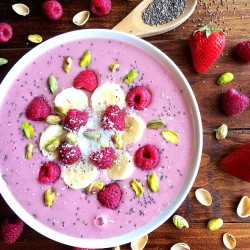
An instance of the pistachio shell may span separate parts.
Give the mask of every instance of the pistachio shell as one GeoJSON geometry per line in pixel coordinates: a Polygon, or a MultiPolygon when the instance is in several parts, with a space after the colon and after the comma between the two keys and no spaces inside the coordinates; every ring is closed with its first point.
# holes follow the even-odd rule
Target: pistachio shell
{"type": "Polygon", "coordinates": [[[242,218],[246,218],[246,217],[250,216],[250,198],[247,196],[243,196],[239,204],[238,203],[237,212],[238,216],[242,218]]]}
{"type": "Polygon", "coordinates": [[[24,16],[28,15],[30,12],[30,11],[29,7],[21,3],[17,3],[17,4],[12,5],[12,9],[19,15],[24,16]]]}
{"type": "Polygon", "coordinates": [[[178,215],[174,215],[173,218],[173,222],[176,227],[181,229],[185,228],[189,228],[189,225],[187,221],[183,217],[178,215]]]}
{"type": "Polygon", "coordinates": [[[177,243],[171,247],[170,250],[190,250],[190,247],[185,243],[177,243]]]}
{"type": "Polygon", "coordinates": [[[75,25],[80,26],[84,25],[88,20],[90,15],[90,12],[88,11],[80,11],[82,12],[78,12],[77,15],[76,13],[72,20],[75,25]]]}
{"type": "Polygon", "coordinates": [[[232,234],[228,233],[224,233],[223,236],[223,242],[226,247],[226,248],[230,249],[234,249],[236,245],[236,240],[234,236],[232,234]]]}
{"type": "Polygon", "coordinates": [[[131,249],[134,250],[140,250],[144,249],[144,248],[146,245],[148,241],[148,235],[145,235],[131,242],[131,249]]]}
{"type": "Polygon", "coordinates": [[[177,144],[179,140],[179,137],[177,133],[172,130],[168,129],[166,130],[162,130],[161,134],[162,136],[165,140],[175,144],[177,144]]]}
{"type": "Polygon", "coordinates": [[[42,38],[39,34],[32,34],[28,36],[28,40],[31,42],[36,43],[41,43],[43,39],[42,38]]]}
{"type": "Polygon", "coordinates": [[[212,203],[212,197],[210,193],[205,189],[204,188],[200,188],[196,190],[195,193],[196,198],[202,205],[206,206],[210,206],[212,203]]]}

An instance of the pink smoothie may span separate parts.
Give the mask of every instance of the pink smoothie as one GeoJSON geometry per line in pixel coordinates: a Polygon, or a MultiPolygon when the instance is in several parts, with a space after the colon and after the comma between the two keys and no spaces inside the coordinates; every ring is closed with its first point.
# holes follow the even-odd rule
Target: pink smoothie
{"type": "MultiPolygon", "coordinates": [[[[2,177],[17,200],[23,207],[39,221],[49,227],[64,234],[86,239],[107,238],[125,234],[139,228],[148,223],[165,209],[175,197],[182,185],[189,170],[193,146],[193,126],[191,113],[188,105],[185,101],[183,92],[172,78],[171,73],[160,63],[140,49],[123,42],[106,39],[98,39],[94,40],[84,39],[64,44],[50,50],[30,63],[14,81],[0,107],[0,169],[2,177]],[[75,76],[84,69],[79,67],[79,59],[86,49],[91,51],[92,61],[89,67],[98,73],[99,86],[107,81],[119,84],[127,92],[128,88],[122,79],[130,69],[134,68],[140,72],[138,76],[131,86],[142,85],[147,86],[152,94],[152,102],[146,110],[135,112],[147,122],[151,120],[160,118],[166,122],[168,128],[174,130],[179,136],[178,144],[170,143],[164,140],[160,134],[160,130],[145,129],[143,138],[128,149],[133,158],[135,150],[140,146],[147,144],[155,145],[159,149],[160,155],[160,161],[157,167],[149,172],[136,168],[131,177],[118,183],[122,189],[122,199],[117,209],[113,210],[105,208],[98,202],[95,195],[87,195],[81,190],[75,190],[67,187],[62,179],[57,180],[52,186],[39,183],[37,178],[41,165],[48,160],[39,150],[38,144],[40,134],[48,124],[42,121],[29,121],[35,127],[35,136],[32,140],[25,137],[21,129],[21,122],[28,121],[25,115],[25,111],[27,106],[35,96],[44,95],[52,107],[55,96],[48,90],[47,79],[51,74],[57,77],[59,86],[58,93],[65,88],[71,87],[75,76]],[[146,177],[153,172],[160,178],[160,190],[156,194],[147,189],[146,177]],[[52,207],[46,207],[43,202],[43,192],[51,186],[57,191],[56,199],[52,207]],[[145,190],[143,197],[136,197],[129,184],[132,178],[136,178],[143,183],[145,190]],[[28,160],[24,155],[26,144],[30,141],[36,145],[34,156],[28,160]],[[65,56],[70,56],[74,59],[70,73],[65,73],[62,68],[63,60],[65,56]],[[109,70],[108,65],[117,60],[120,65],[120,70],[114,73],[109,70]],[[104,224],[100,225],[100,218],[104,219],[104,224]]],[[[111,180],[101,175],[102,179],[107,185],[111,180]]],[[[86,91],[87,96],[91,94],[86,91]]]]}

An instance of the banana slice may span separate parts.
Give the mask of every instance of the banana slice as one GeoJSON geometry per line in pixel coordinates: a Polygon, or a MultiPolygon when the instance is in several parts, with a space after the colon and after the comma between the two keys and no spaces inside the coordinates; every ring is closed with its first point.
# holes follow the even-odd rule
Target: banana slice
{"type": "Polygon", "coordinates": [[[98,177],[98,171],[96,167],[91,164],[82,162],[83,161],[80,161],[72,165],[66,166],[63,172],[63,179],[64,181],[70,188],[75,189],[81,189],[86,187],[90,184],[94,182],[98,177]]]}
{"type": "Polygon", "coordinates": [[[130,114],[125,116],[125,130],[123,134],[123,144],[126,145],[133,143],[137,141],[142,138],[143,133],[146,127],[145,123],[142,118],[134,114],[130,114]]]}
{"type": "Polygon", "coordinates": [[[46,128],[41,134],[39,143],[39,147],[43,155],[48,157],[48,159],[55,159],[58,157],[58,153],[57,150],[52,150],[57,148],[55,147],[60,145],[58,144],[64,139],[65,135],[65,131],[61,125],[50,125],[46,127],[46,128]]]}
{"type": "Polygon", "coordinates": [[[72,88],[67,88],[63,90],[56,96],[54,101],[55,109],[58,113],[62,115],[66,115],[67,111],[70,109],[74,109],[74,108],[79,110],[82,111],[86,110],[88,106],[88,98],[86,94],[81,90],[71,87],[72,88]]]}
{"type": "Polygon", "coordinates": [[[126,151],[122,150],[118,150],[117,152],[116,150],[116,157],[111,167],[107,169],[107,173],[110,178],[114,180],[123,180],[129,177],[133,172],[135,168],[133,162],[133,160],[130,154],[126,151]]]}
{"type": "Polygon", "coordinates": [[[91,97],[92,108],[96,111],[101,111],[105,110],[107,106],[112,105],[118,105],[122,110],[126,105],[125,96],[124,92],[120,86],[118,84],[114,83],[105,83],[96,89],[93,93],[91,97]]]}

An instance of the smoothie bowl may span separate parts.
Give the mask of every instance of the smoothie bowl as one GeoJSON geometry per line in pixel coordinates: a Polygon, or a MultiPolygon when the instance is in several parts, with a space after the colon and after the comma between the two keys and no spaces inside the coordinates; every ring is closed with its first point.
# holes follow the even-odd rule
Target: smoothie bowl
{"type": "Polygon", "coordinates": [[[193,93],[186,79],[178,68],[164,53],[143,40],[127,34],[106,30],[85,30],[66,33],[53,38],[36,47],[19,60],[9,72],[0,86],[0,170],[1,174],[0,185],[1,194],[13,211],[33,229],[53,240],[72,246],[96,248],[106,248],[127,243],[154,230],[167,220],[181,204],[187,195],[197,175],[201,156],[202,144],[202,128],[199,110],[193,93]]]}

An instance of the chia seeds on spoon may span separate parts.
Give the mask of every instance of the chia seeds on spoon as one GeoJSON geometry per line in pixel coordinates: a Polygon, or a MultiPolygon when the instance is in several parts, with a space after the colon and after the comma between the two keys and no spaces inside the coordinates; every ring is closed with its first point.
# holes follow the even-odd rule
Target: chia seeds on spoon
{"type": "Polygon", "coordinates": [[[151,4],[147,5],[149,6],[143,10],[142,14],[142,18],[145,24],[151,25],[152,26],[156,26],[164,24],[180,16],[183,12],[186,6],[186,4],[187,0],[154,0],[151,4]]]}

